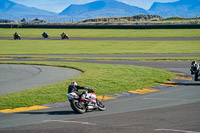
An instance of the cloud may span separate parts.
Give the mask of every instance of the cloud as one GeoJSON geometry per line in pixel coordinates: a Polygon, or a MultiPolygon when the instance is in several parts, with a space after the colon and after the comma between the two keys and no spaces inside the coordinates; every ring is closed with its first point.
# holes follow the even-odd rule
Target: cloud
{"type": "MultiPolygon", "coordinates": [[[[74,4],[85,4],[91,2],[96,1],[98,0],[10,0],[17,3],[22,4],[29,7],[34,7],[45,10],[53,12],[57,12],[58,13],[60,12],[69,6],[69,5],[74,4]]],[[[116,0],[122,2],[123,2],[127,4],[140,7],[145,9],[149,9],[153,2],[170,2],[179,1],[177,0],[116,0]]]]}

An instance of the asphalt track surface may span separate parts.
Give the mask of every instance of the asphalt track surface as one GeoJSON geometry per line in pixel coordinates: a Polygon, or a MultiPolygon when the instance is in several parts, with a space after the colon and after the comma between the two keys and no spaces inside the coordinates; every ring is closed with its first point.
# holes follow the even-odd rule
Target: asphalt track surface
{"type": "MultiPolygon", "coordinates": [[[[200,81],[193,81],[195,80],[188,81],[180,80],[177,84],[179,85],[175,87],[161,87],[159,91],[153,93],[143,94],[132,94],[128,93],[116,94],[117,99],[113,100],[103,101],[107,108],[107,110],[102,112],[98,111],[89,112],[81,115],[74,114],[70,107],[68,102],[60,104],[58,103],[53,106],[49,109],[40,110],[7,114],[0,114],[0,132],[7,132],[9,133],[14,132],[18,133],[35,132],[61,133],[66,132],[70,132],[75,133],[79,132],[84,133],[88,132],[105,133],[170,133],[200,133],[200,81]]],[[[176,72],[185,73],[190,77],[189,67],[191,62],[185,61],[174,61],[168,62],[161,61],[157,62],[149,61],[138,61],[116,60],[112,61],[98,60],[76,60],[74,62],[104,63],[111,64],[116,64],[146,66],[168,70],[176,72]]],[[[48,61],[57,61],[55,59],[48,61]]],[[[16,60],[23,60],[22,58],[16,60]]]]}
{"type": "Polygon", "coordinates": [[[56,67],[49,66],[29,65],[22,65],[4,64],[0,64],[0,95],[6,94],[33,88],[50,84],[56,83],[62,81],[66,79],[69,79],[81,74],[81,72],[80,71],[68,68],[56,67]]]}

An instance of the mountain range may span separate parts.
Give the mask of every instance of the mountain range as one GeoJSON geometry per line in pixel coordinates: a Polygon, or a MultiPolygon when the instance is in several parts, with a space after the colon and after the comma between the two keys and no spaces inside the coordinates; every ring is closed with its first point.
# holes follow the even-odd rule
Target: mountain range
{"type": "Polygon", "coordinates": [[[32,17],[34,18],[38,16],[40,17],[51,16],[57,15],[56,13],[50,12],[43,10],[38,9],[33,7],[29,7],[19,4],[13,2],[8,0],[0,0],[0,18],[11,19],[15,19],[19,18],[23,19],[21,18],[26,17],[24,18],[29,17],[31,18],[32,17]]]}
{"type": "Polygon", "coordinates": [[[99,17],[114,17],[129,16],[133,16],[141,14],[144,14],[159,15],[165,18],[167,17],[171,17],[178,16],[187,18],[194,17],[199,17],[200,15],[200,0],[180,0],[176,2],[164,3],[154,2],[150,9],[148,10],[143,9],[138,7],[129,5],[115,0],[99,0],[85,4],[79,5],[71,5],[65,9],[60,13],[59,14],[38,9],[37,8],[29,7],[9,1],[10,0],[0,0],[0,19],[12,19],[12,20],[16,19],[29,18],[42,18],[47,20],[50,18],[78,18],[82,20],[85,19],[99,17]]]}
{"type": "Polygon", "coordinates": [[[72,5],[67,8],[60,13],[59,15],[77,16],[84,16],[89,18],[96,17],[110,17],[127,16],[132,16],[140,14],[148,14],[148,12],[144,9],[135,6],[131,6],[124,3],[113,0],[100,0],[98,1],[92,2],[87,4],[79,5],[72,5]]]}
{"type": "Polygon", "coordinates": [[[149,10],[150,15],[151,14],[154,14],[159,15],[163,17],[167,17],[178,16],[187,18],[196,17],[200,17],[200,0],[178,0],[180,1],[169,3],[159,3],[157,2],[153,3],[153,4],[149,10]]]}

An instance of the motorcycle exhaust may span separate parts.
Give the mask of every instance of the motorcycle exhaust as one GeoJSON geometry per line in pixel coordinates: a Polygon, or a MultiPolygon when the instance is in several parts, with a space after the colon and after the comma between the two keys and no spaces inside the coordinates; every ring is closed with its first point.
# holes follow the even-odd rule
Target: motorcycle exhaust
{"type": "Polygon", "coordinates": [[[89,110],[93,110],[95,108],[92,106],[88,106],[87,109],[89,110]]]}

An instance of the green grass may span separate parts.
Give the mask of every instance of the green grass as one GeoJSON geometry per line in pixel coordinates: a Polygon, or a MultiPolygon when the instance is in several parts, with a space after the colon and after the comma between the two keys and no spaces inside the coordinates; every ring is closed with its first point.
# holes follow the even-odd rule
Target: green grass
{"type": "Polygon", "coordinates": [[[20,34],[22,38],[25,37],[41,37],[41,35],[45,30],[50,36],[51,37],[60,37],[60,35],[63,31],[64,32],[68,33],[69,37],[98,37],[96,38],[105,37],[200,37],[200,29],[24,29],[20,28],[16,29],[6,28],[0,28],[0,37],[13,37],[14,32],[16,32],[16,31],[20,34]]]}
{"type": "Polygon", "coordinates": [[[30,41],[28,40],[16,40],[18,41],[10,40],[0,40],[0,54],[130,54],[137,53],[135,54],[152,53],[200,53],[200,41],[64,41],[35,40],[30,41]]]}
{"type": "Polygon", "coordinates": [[[57,83],[52,85],[44,86],[23,91],[19,92],[0,96],[0,109],[4,109],[30,106],[35,105],[40,105],[48,103],[62,102],[67,100],[65,95],[67,92],[67,87],[71,81],[77,81],[79,85],[83,86],[87,86],[94,89],[96,91],[97,95],[112,94],[129,91],[129,90],[133,90],[145,88],[150,86],[154,86],[161,83],[168,81],[166,80],[174,79],[175,75],[164,70],[155,69],[146,67],[142,67],[123,65],[114,65],[102,64],[80,63],[56,62],[0,62],[3,63],[11,63],[32,64],[49,65],[53,66],[57,66],[68,67],[78,69],[83,71],[84,73],[81,75],[72,79],[57,83]]]}

